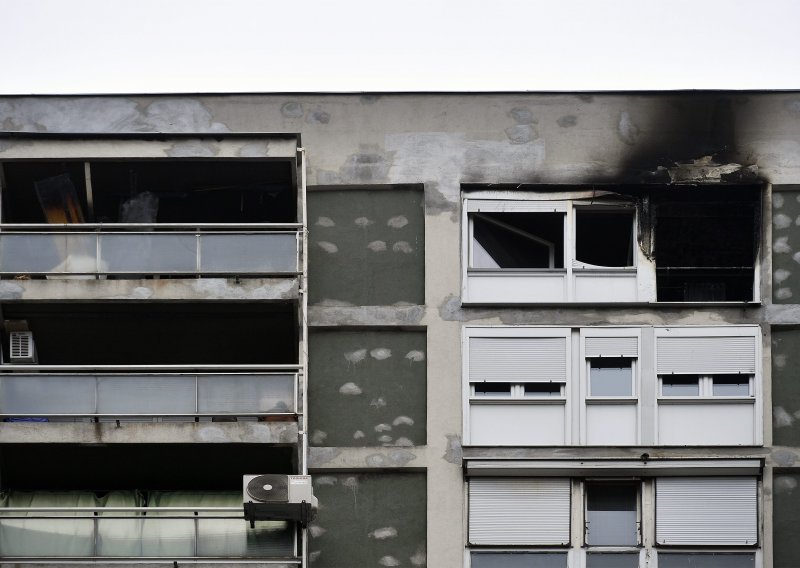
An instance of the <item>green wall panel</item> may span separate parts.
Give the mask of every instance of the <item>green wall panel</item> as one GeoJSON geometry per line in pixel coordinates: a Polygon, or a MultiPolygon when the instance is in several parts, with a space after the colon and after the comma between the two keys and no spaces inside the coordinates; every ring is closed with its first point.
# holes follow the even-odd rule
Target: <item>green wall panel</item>
{"type": "Polygon", "coordinates": [[[773,445],[800,446],[800,329],[790,328],[773,327],[771,332],[772,340],[772,393],[773,415],[773,445]]]}
{"type": "Polygon", "coordinates": [[[314,490],[320,504],[319,515],[310,526],[309,555],[310,566],[317,568],[358,568],[372,566],[399,566],[426,567],[426,478],[424,473],[388,473],[368,474],[347,473],[343,474],[314,474],[314,490]]]}
{"type": "Polygon", "coordinates": [[[800,473],[786,473],[782,472],[773,474],[773,534],[774,568],[796,568],[800,563],[800,540],[798,536],[800,532],[800,473]]]}
{"type": "Polygon", "coordinates": [[[309,254],[309,300],[311,304],[342,305],[392,305],[397,303],[424,304],[424,225],[423,194],[421,190],[409,189],[380,189],[326,190],[308,191],[309,254]]]}
{"type": "Polygon", "coordinates": [[[773,284],[772,291],[774,303],[800,303],[800,186],[793,185],[773,186],[772,235],[773,241],[772,248],[773,284]]]}
{"type": "Polygon", "coordinates": [[[309,419],[311,445],[353,447],[426,445],[426,335],[424,331],[316,331],[309,335],[309,419]]]}

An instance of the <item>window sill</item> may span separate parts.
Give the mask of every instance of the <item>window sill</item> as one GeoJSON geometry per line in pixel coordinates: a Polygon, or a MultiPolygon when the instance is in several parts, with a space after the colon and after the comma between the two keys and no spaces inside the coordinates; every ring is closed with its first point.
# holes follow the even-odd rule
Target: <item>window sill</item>
{"type": "Polygon", "coordinates": [[[498,404],[508,404],[512,405],[516,404],[529,405],[566,405],[566,398],[559,397],[545,398],[498,398],[487,398],[469,398],[470,404],[478,405],[485,404],[497,405],[498,404]]]}
{"type": "Polygon", "coordinates": [[[657,404],[755,404],[757,398],[753,397],[723,397],[678,396],[674,397],[661,397],[657,398],[657,404]]]}
{"type": "Polygon", "coordinates": [[[640,399],[633,397],[587,397],[585,401],[587,405],[602,405],[606,404],[621,405],[637,405],[640,399]]]}

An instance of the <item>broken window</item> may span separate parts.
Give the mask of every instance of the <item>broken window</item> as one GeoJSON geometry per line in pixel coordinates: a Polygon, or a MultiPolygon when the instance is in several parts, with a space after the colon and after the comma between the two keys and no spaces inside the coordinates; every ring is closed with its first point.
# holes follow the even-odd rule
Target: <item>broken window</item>
{"type": "Polygon", "coordinates": [[[564,269],[564,213],[526,213],[475,213],[471,215],[472,223],[472,268],[499,269],[564,269]]]}
{"type": "Polygon", "coordinates": [[[754,279],[759,240],[760,192],[752,188],[707,189],[703,188],[668,188],[653,196],[654,208],[654,234],[658,301],[754,301],[754,279]]]}
{"type": "Polygon", "coordinates": [[[576,221],[575,259],[579,262],[590,266],[609,267],[632,267],[634,239],[633,226],[634,215],[632,210],[626,210],[622,211],[577,207],[575,211],[576,221]]]}

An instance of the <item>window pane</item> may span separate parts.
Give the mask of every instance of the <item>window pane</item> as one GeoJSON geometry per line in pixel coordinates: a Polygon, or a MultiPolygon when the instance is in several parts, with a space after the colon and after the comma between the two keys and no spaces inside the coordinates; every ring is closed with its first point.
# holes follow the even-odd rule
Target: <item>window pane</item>
{"type": "Polygon", "coordinates": [[[473,383],[475,391],[475,396],[492,396],[490,397],[502,396],[511,397],[511,383],[495,382],[483,382],[481,383],[473,383]]]}
{"type": "Polygon", "coordinates": [[[714,396],[750,396],[750,379],[749,375],[715,375],[713,378],[713,385],[712,392],[714,396]]]}
{"type": "Polygon", "coordinates": [[[473,227],[472,258],[472,268],[563,268],[563,237],[564,213],[502,213],[486,214],[472,214],[473,227]]]}
{"type": "Polygon", "coordinates": [[[721,553],[683,553],[679,554],[669,553],[659,553],[658,558],[658,564],[659,568],[754,568],[755,564],[755,555],[752,553],[741,554],[721,553]]]}
{"type": "Polygon", "coordinates": [[[635,553],[587,553],[587,561],[586,568],[639,568],[639,552],[635,553]]]}
{"type": "Polygon", "coordinates": [[[471,552],[471,568],[567,568],[567,553],[507,552],[471,552]]]}
{"type": "Polygon", "coordinates": [[[587,484],[586,539],[587,545],[599,545],[630,546],[638,544],[637,511],[637,486],[633,484],[621,484],[599,483],[597,484],[587,484]]]}
{"type": "Polygon", "coordinates": [[[551,383],[526,383],[524,386],[524,394],[528,397],[560,397],[563,383],[551,383]]]}
{"type": "Polygon", "coordinates": [[[699,377],[696,375],[684,375],[680,376],[662,376],[662,396],[699,396],[699,377]]]}
{"type": "Polygon", "coordinates": [[[632,396],[632,365],[631,360],[622,358],[609,358],[607,359],[592,359],[590,365],[590,396],[632,396]]]}
{"type": "Polygon", "coordinates": [[[591,211],[577,207],[576,212],[576,259],[581,262],[597,266],[612,267],[627,267],[633,265],[633,211],[591,211]]]}

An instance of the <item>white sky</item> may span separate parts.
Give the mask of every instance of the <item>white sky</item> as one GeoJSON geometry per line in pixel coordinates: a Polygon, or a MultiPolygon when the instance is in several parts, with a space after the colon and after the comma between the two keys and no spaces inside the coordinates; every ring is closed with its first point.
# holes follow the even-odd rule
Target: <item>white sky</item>
{"type": "Polygon", "coordinates": [[[0,0],[0,94],[135,93],[207,92],[599,90],[671,89],[800,89],[800,0],[403,0],[392,2],[377,0],[0,0]]]}

